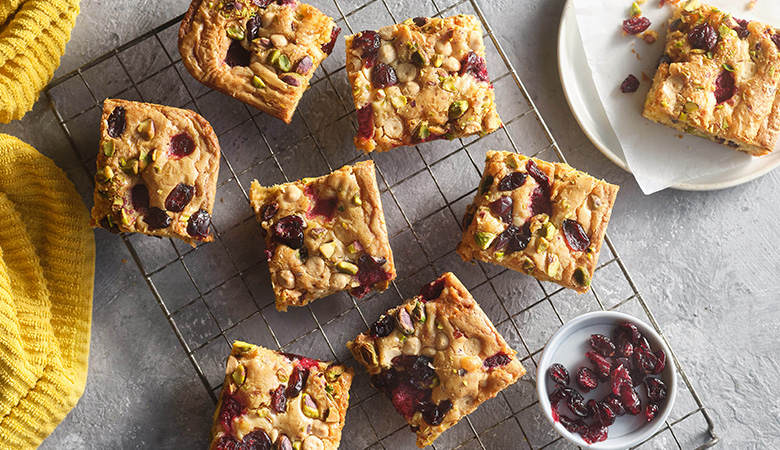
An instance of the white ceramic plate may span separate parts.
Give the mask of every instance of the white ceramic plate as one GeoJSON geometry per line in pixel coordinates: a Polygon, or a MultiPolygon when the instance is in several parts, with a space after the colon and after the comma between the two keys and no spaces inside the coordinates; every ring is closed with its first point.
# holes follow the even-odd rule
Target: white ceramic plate
{"type": "MultiPolygon", "coordinates": [[[[558,53],[559,72],[565,95],[577,122],[594,145],[608,158],[626,171],[630,172],[618,140],[610,124],[595,87],[585,54],[575,15],[573,1],[568,0],[564,8],[559,28],[558,53]]],[[[736,186],[762,176],[780,165],[780,151],[776,151],[771,154],[760,158],[753,158],[750,163],[727,173],[700,177],[689,182],[670,186],[676,189],[696,191],[716,190],[736,186]]],[[[645,120],[639,116],[638,120],[645,120]]]]}
{"type": "MultiPolygon", "coordinates": [[[[669,349],[653,328],[636,318],[620,312],[600,311],[582,315],[572,320],[559,329],[548,341],[540,358],[537,373],[537,391],[540,405],[547,419],[562,436],[571,442],[584,448],[596,450],[617,450],[629,448],[643,442],[651,436],[663,425],[672,409],[676,394],[677,386],[676,374],[669,349]],[[668,388],[668,397],[659,407],[657,415],[652,422],[647,423],[644,417],[644,406],[647,400],[645,389],[641,384],[636,390],[642,402],[643,408],[638,416],[626,415],[617,418],[614,424],[609,427],[607,440],[590,445],[586,444],[579,435],[570,433],[558,422],[553,419],[549,395],[555,384],[547,377],[547,371],[552,363],[562,363],[570,373],[570,386],[579,389],[576,383],[577,370],[582,366],[592,367],[591,361],[584,355],[590,349],[589,340],[592,334],[603,334],[610,337],[616,326],[625,322],[634,323],[654,350],[662,348],[667,356],[666,367],[659,376],[668,388]]],[[[582,395],[587,400],[592,398],[598,400],[602,399],[612,391],[609,382],[600,382],[596,389],[582,395]]],[[[559,411],[568,410],[564,405],[559,411]]],[[[568,416],[574,418],[570,412],[568,416]]]]}

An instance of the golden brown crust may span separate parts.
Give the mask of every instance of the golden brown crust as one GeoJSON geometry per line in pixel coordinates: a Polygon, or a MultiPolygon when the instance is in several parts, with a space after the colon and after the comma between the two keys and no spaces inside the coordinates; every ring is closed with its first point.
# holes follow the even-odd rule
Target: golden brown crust
{"type": "Polygon", "coordinates": [[[391,400],[398,411],[412,427],[417,429],[417,445],[421,448],[431,444],[443,432],[476,409],[481,403],[494,397],[503,389],[512,384],[525,374],[525,370],[516,357],[516,352],[509,347],[468,291],[452,273],[445,273],[438,280],[423,288],[422,293],[384,314],[370,331],[359,335],[347,344],[354,357],[365,366],[372,379],[382,380],[387,373],[396,373],[397,387],[378,386],[391,400]],[[431,383],[431,390],[427,393],[402,380],[416,375],[407,375],[410,360],[419,366],[425,362],[429,376],[423,381],[431,383]],[[425,409],[434,406],[440,408],[448,402],[441,423],[429,424],[425,409]],[[423,407],[411,409],[402,399],[422,395],[423,407]],[[394,328],[376,335],[371,332],[383,329],[381,324],[386,321],[394,328]],[[405,395],[397,395],[399,388],[405,395]]]}
{"type": "Polygon", "coordinates": [[[339,31],[332,19],[310,5],[296,2],[281,5],[274,2],[263,8],[256,6],[254,2],[207,2],[193,0],[179,28],[178,44],[184,65],[195,78],[206,86],[224,93],[289,123],[302,96],[315,70],[328,55],[327,46],[339,31]],[[244,62],[232,65],[226,63],[226,59],[236,60],[244,58],[244,62]],[[287,61],[274,63],[274,54],[287,61]],[[307,58],[310,66],[307,70],[302,63],[307,58]],[[229,58],[229,51],[238,58],[229,58]]]}
{"type": "Polygon", "coordinates": [[[619,187],[594,178],[563,163],[553,163],[508,152],[489,151],[487,157],[483,180],[473,202],[467,209],[462,240],[456,250],[466,262],[475,259],[499,265],[527,274],[544,281],[551,281],[582,293],[587,291],[594,272],[619,187]],[[527,245],[521,249],[513,249],[499,238],[510,226],[493,212],[490,205],[503,197],[511,197],[511,223],[524,238],[527,245]],[[590,244],[582,251],[573,250],[563,231],[564,223],[572,229],[576,229],[575,220],[587,235],[590,244]],[[506,176],[518,172],[527,175],[522,185],[512,190],[500,190],[499,185],[506,176]],[[528,172],[530,160],[550,181],[548,188],[528,172]],[[543,197],[549,199],[550,208],[546,213],[534,210],[532,205],[543,197]]]}
{"type": "Polygon", "coordinates": [[[204,210],[210,219],[215,198],[220,156],[220,147],[214,130],[205,119],[192,111],[164,106],[116,99],[105,99],[101,124],[101,142],[97,160],[96,186],[91,224],[94,228],[100,226],[114,232],[140,232],[144,234],[178,238],[192,245],[197,241],[206,242],[213,240],[212,235],[192,237],[188,231],[189,218],[204,210]],[[181,211],[167,210],[166,198],[182,184],[193,192],[190,199],[181,211]],[[157,229],[150,227],[147,219],[151,208],[158,208],[170,217],[171,225],[157,229]],[[171,154],[172,141],[184,135],[192,145],[192,153],[180,158],[171,154]],[[109,117],[117,110],[122,110],[124,126],[121,134],[113,137],[109,132],[109,117]],[[148,202],[133,197],[133,189],[139,186],[147,191],[148,202]]]}
{"type": "Polygon", "coordinates": [[[773,27],[754,21],[748,23],[744,27],[729,15],[707,4],[696,8],[678,8],[671,22],[665,49],[667,60],[659,65],[643,111],[644,117],[690,134],[701,136],[755,156],[765,155],[773,151],[780,131],[780,50],[773,40],[780,37],[773,27]],[[718,36],[717,45],[711,50],[692,47],[688,38],[689,30],[706,25],[718,36]],[[730,85],[729,79],[733,80],[734,91],[722,88],[730,85]]]}
{"type": "Polygon", "coordinates": [[[242,342],[236,341],[226,363],[226,377],[214,417],[210,449],[215,450],[219,441],[243,441],[251,432],[253,436],[265,434],[274,448],[283,448],[279,442],[287,438],[295,448],[308,449],[335,450],[339,445],[349,401],[349,391],[353,376],[352,369],[342,365],[277,352],[242,342]],[[274,407],[274,391],[285,398],[285,409],[282,413],[274,407]],[[299,392],[289,393],[294,382],[296,373],[306,379],[299,392]],[[227,412],[232,406],[235,410],[232,414],[227,412]]]}
{"type": "Polygon", "coordinates": [[[341,291],[352,289],[359,291],[355,295],[362,296],[370,290],[385,290],[396,275],[392,252],[390,248],[373,162],[367,161],[339,169],[323,177],[302,180],[265,188],[255,181],[251,185],[250,199],[258,219],[266,233],[266,246],[270,253],[269,264],[277,309],[284,311],[289,306],[302,306],[313,300],[341,291]],[[301,249],[278,243],[274,236],[274,228],[284,217],[298,216],[304,222],[303,243],[303,258],[301,249]],[[368,286],[361,286],[360,262],[365,256],[383,260],[381,267],[386,276],[381,280],[368,286]],[[266,208],[278,208],[271,217],[265,217],[266,208]]]}

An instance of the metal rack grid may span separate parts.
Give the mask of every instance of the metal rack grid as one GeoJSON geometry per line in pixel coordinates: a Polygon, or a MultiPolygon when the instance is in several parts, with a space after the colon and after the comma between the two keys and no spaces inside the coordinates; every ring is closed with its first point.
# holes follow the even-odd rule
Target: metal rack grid
{"type": "MultiPolygon", "coordinates": [[[[542,282],[493,265],[463,263],[453,250],[461,234],[460,220],[477,187],[486,150],[509,149],[556,162],[566,160],[475,0],[427,0],[414,3],[383,0],[335,0],[319,7],[348,32],[377,28],[415,15],[444,16],[462,13],[478,15],[484,27],[488,69],[500,98],[497,103],[506,127],[485,137],[431,143],[365,156],[356,151],[351,142],[356,128],[349,84],[346,76],[343,38],[315,75],[291,127],[196,83],[182,66],[175,43],[181,16],[155,29],[52,82],[45,90],[56,116],[86,172],[94,176],[102,98],[109,96],[195,109],[213,124],[224,150],[214,215],[215,241],[193,249],[177,241],[134,235],[121,236],[204,386],[215,403],[222,383],[224,359],[234,338],[269,347],[342,362],[357,368],[341,448],[393,449],[414,447],[414,438],[391,405],[370,383],[344,346],[346,340],[365,330],[370,322],[442,272],[453,271],[461,278],[522,360],[529,374],[440,437],[432,447],[436,449],[508,448],[557,449],[575,447],[556,434],[538,407],[535,386],[536,362],[546,341],[563,322],[591,310],[620,310],[647,320],[666,339],[608,236],[590,293],[577,295],[554,284],[542,282]],[[328,173],[335,168],[367,158],[374,159],[399,276],[390,289],[359,301],[343,293],[282,314],[275,311],[259,228],[249,207],[247,192],[252,178],[268,184],[328,173]]],[[[671,356],[683,381],[671,418],[641,448],[706,448],[718,443],[710,416],[673,352],[671,356]]]]}

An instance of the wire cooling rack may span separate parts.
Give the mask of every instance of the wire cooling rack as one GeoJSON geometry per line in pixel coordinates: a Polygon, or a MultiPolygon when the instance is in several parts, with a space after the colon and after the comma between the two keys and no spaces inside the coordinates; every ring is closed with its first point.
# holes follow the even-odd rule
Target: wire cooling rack
{"type": "MultiPolygon", "coordinates": [[[[650,323],[664,336],[608,237],[589,294],[578,295],[559,287],[493,265],[464,263],[453,251],[461,233],[460,220],[479,183],[485,153],[492,149],[508,149],[555,162],[566,160],[475,0],[370,0],[330,0],[314,4],[336,19],[345,33],[376,28],[417,16],[478,15],[484,27],[488,66],[497,94],[497,103],[506,127],[485,137],[429,143],[366,156],[355,151],[352,141],[356,128],[350,87],[346,77],[344,40],[340,39],[334,53],[319,68],[290,126],[197,83],[182,66],[176,44],[180,16],[51,83],[46,91],[58,119],[86,171],[94,176],[102,102],[108,96],[193,109],[210,121],[218,135],[223,152],[213,223],[216,240],[193,249],[178,241],[130,234],[122,237],[210,397],[216,401],[224,376],[224,361],[234,339],[324,359],[336,359],[357,369],[341,449],[414,449],[414,436],[386,399],[371,386],[363,369],[352,359],[344,343],[367,328],[381,313],[417,292],[420,286],[446,271],[452,271],[463,281],[522,360],[529,374],[437,439],[433,449],[559,449],[575,447],[556,434],[538,406],[535,385],[536,362],[547,339],[565,322],[582,313],[597,310],[622,310],[650,323]],[[309,176],[318,176],[368,157],[375,161],[398,277],[389,290],[358,301],[343,292],[282,314],[275,310],[259,227],[253,216],[247,193],[252,179],[267,185],[309,176]]],[[[672,449],[703,449],[718,443],[711,418],[673,352],[671,356],[683,381],[669,421],[640,448],[672,449]]]]}

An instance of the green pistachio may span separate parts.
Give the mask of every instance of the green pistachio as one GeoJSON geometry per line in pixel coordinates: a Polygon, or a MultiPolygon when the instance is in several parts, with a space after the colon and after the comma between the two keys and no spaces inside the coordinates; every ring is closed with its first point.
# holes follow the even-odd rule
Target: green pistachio
{"type": "Polygon", "coordinates": [[[505,161],[507,165],[508,166],[513,169],[517,169],[519,166],[517,159],[515,155],[509,155],[506,159],[505,161]]]}
{"type": "Polygon", "coordinates": [[[687,114],[683,112],[682,111],[678,117],[678,120],[682,121],[686,121],[687,119],[687,114]]]}
{"type": "Polygon", "coordinates": [[[319,246],[319,250],[320,252],[325,258],[330,259],[333,255],[335,251],[336,244],[334,242],[330,242],[328,243],[324,243],[319,246]]]}
{"type": "Polygon", "coordinates": [[[428,65],[429,61],[427,57],[422,50],[418,49],[413,53],[412,52],[411,58],[412,62],[419,67],[424,67],[428,65]]]}
{"type": "Polygon", "coordinates": [[[727,63],[723,63],[722,66],[722,68],[730,72],[734,72],[735,70],[731,65],[727,63]]]}
{"type": "Polygon", "coordinates": [[[521,266],[524,273],[529,274],[532,272],[535,267],[535,265],[531,259],[527,257],[524,256],[522,262],[522,266],[521,266]]]}
{"type": "Polygon", "coordinates": [[[137,132],[143,139],[147,140],[151,140],[155,134],[155,130],[153,121],[149,117],[143,121],[137,126],[137,132]]]}
{"type": "Polygon", "coordinates": [[[129,175],[137,175],[139,171],[139,160],[134,158],[129,160],[121,167],[122,171],[129,175]]]}
{"type": "Polygon", "coordinates": [[[407,97],[403,95],[397,95],[390,98],[390,102],[393,106],[394,108],[399,109],[406,105],[408,101],[407,97]]]}
{"type": "Polygon", "coordinates": [[[268,63],[277,69],[285,72],[289,72],[291,68],[291,63],[288,57],[279,50],[275,49],[268,53],[268,63]]]}
{"type": "Polygon", "coordinates": [[[293,450],[301,450],[302,442],[300,441],[295,441],[293,444],[293,450]]]}
{"type": "Polygon", "coordinates": [[[354,242],[349,245],[348,245],[347,249],[351,254],[357,253],[363,250],[363,248],[362,244],[358,241],[354,241],[354,242]]]}
{"type": "Polygon", "coordinates": [[[553,259],[548,262],[547,271],[546,271],[548,276],[552,278],[556,278],[561,268],[561,264],[557,257],[553,257],[553,259]]]}
{"type": "Polygon", "coordinates": [[[337,365],[332,365],[326,369],[325,374],[326,379],[330,382],[335,382],[344,372],[344,367],[337,365]]]}
{"type": "Polygon", "coordinates": [[[466,100],[461,100],[459,101],[454,101],[450,104],[448,114],[449,119],[455,119],[459,118],[464,115],[469,108],[469,102],[466,100]]]}
{"type": "Polygon", "coordinates": [[[252,83],[255,88],[260,89],[266,88],[266,85],[263,80],[259,77],[255,75],[252,79],[252,83]]]}
{"type": "Polygon", "coordinates": [[[130,221],[126,211],[123,209],[121,209],[120,212],[121,219],[121,223],[125,226],[129,226],[130,225],[130,221]]]}
{"type": "Polygon", "coordinates": [[[591,280],[587,270],[583,267],[579,267],[574,270],[573,277],[576,282],[582,286],[588,286],[591,284],[591,280]]]}
{"type": "Polygon", "coordinates": [[[109,157],[113,155],[114,153],[114,149],[115,147],[114,142],[109,140],[110,141],[104,141],[102,144],[102,150],[105,156],[109,157]]]}
{"type": "Polygon", "coordinates": [[[541,227],[540,232],[540,236],[544,238],[549,241],[553,238],[556,230],[556,227],[550,222],[545,222],[541,227]]]}
{"type": "Polygon", "coordinates": [[[255,348],[255,346],[246,342],[236,340],[235,342],[234,340],[233,348],[239,350],[239,353],[243,353],[248,352],[255,348]]]}
{"type": "Polygon", "coordinates": [[[231,39],[240,41],[244,39],[245,35],[244,28],[237,25],[233,25],[227,28],[227,34],[231,39]]]}
{"type": "Polygon", "coordinates": [[[378,365],[378,360],[375,347],[372,343],[364,343],[360,348],[360,354],[363,360],[367,365],[374,366],[378,365]]]}
{"type": "Polygon", "coordinates": [[[96,180],[100,183],[105,183],[109,181],[114,178],[114,173],[110,166],[104,166],[104,168],[96,174],[96,180]]]}
{"type": "Polygon", "coordinates": [[[699,0],[689,0],[684,4],[683,9],[688,12],[691,12],[699,8],[701,4],[699,0]]]}
{"type": "Polygon", "coordinates": [[[504,258],[505,254],[505,252],[503,251],[498,251],[493,254],[493,255],[496,260],[500,261],[504,258]]]}
{"type": "Polygon", "coordinates": [[[632,3],[630,13],[631,17],[636,17],[641,15],[641,10],[637,2],[633,2],[635,3],[632,3]]]}
{"type": "Polygon", "coordinates": [[[441,67],[443,63],[445,58],[444,55],[438,54],[437,53],[434,57],[433,62],[434,67],[441,67]]]}
{"type": "Polygon", "coordinates": [[[412,311],[413,318],[417,321],[421,323],[426,323],[427,317],[424,303],[420,301],[417,301],[412,311]]]}
{"type": "Polygon", "coordinates": [[[700,108],[698,104],[694,102],[686,102],[684,106],[685,112],[688,113],[694,112],[698,110],[700,108]]]}
{"type": "Polygon", "coordinates": [[[455,87],[454,80],[452,77],[446,77],[441,83],[442,88],[446,91],[451,92],[453,93],[457,91],[457,88],[455,87]]]}
{"type": "Polygon", "coordinates": [[[542,237],[541,236],[538,240],[537,248],[537,252],[540,253],[546,252],[549,246],[549,241],[546,239],[542,237]]]}
{"type": "Polygon", "coordinates": [[[348,274],[353,275],[357,274],[358,270],[358,266],[352,263],[345,261],[339,261],[335,266],[338,271],[344,273],[348,274]]]}
{"type": "Polygon", "coordinates": [[[425,140],[430,136],[430,132],[427,121],[421,121],[414,130],[412,134],[413,140],[416,142],[421,142],[425,140]]]}
{"type": "Polygon", "coordinates": [[[301,404],[302,411],[305,416],[315,419],[319,419],[320,415],[318,410],[317,405],[313,398],[308,394],[304,392],[301,404]]]}
{"type": "Polygon", "coordinates": [[[475,241],[480,248],[484,250],[487,249],[496,237],[496,235],[492,233],[486,232],[477,232],[475,235],[475,241]]]}
{"type": "Polygon", "coordinates": [[[397,311],[395,315],[396,326],[401,333],[407,336],[414,334],[415,330],[411,315],[408,312],[405,307],[400,307],[397,311]]]}
{"type": "Polygon", "coordinates": [[[239,386],[243,385],[246,379],[246,369],[244,365],[239,364],[233,372],[231,376],[234,382],[239,386]]]}
{"type": "Polygon", "coordinates": [[[357,193],[353,196],[352,201],[352,203],[357,206],[361,206],[363,203],[359,193],[357,193]]]}

